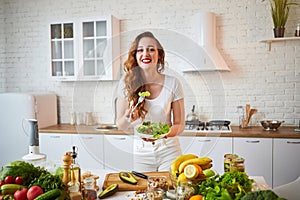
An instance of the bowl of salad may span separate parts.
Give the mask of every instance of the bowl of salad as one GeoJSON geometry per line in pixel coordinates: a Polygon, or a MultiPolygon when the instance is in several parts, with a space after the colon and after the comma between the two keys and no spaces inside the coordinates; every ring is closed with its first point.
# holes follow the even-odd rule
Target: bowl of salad
{"type": "Polygon", "coordinates": [[[134,129],[137,134],[138,135],[142,138],[146,139],[150,139],[155,140],[160,139],[164,137],[169,133],[170,129],[170,125],[159,122],[158,123],[154,122],[146,121],[141,124],[136,126],[135,129],[134,129]]]}

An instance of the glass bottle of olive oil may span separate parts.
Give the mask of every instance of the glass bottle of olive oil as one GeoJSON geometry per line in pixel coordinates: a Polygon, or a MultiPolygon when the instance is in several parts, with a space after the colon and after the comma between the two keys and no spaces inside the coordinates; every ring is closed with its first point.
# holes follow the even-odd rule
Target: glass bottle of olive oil
{"type": "Polygon", "coordinates": [[[71,175],[71,180],[68,185],[69,186],[69,190],[72,190],[74,192],[81,192],[82,188],[81,187],[81,170],[79,165],[76,161],[77,155],[77,149],[74,145],[73,147],[73,150],[71,154],[73,161],[73,162],[70,167],[71,175]]]}

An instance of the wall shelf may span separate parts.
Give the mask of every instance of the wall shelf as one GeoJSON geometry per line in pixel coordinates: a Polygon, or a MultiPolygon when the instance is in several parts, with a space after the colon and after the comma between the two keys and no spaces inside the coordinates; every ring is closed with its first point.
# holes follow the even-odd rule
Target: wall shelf
{"type": "Polygon", "coordinates": [[[281,38],[274,38],[270,39],[262,40],[259,42],[266,43],[269,45],[269,51],[271,51],[271,46],[273,42],[280,42],[294,40],[300,40],[300,37],[285,37],[281,38]]]}

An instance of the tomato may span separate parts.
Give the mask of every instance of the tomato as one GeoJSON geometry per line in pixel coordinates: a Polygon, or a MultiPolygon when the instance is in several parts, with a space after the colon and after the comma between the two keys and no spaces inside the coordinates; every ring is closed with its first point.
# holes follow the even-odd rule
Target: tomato
{"type": "Polygon", "coordinates": [[[39,186],[33,186],[29,188],[27,194],[27,196],[28,200],[33,200],[40,195],[43,194],[43,189],[39,186]]]}
{"type": "Polygon", "coordinates": [[[5,185],[6,184],[10,184],[14,183],[14,178],[11,176],[6,176],[4,180],[5,185]]]}
{"type": "Polygon", "coordinates": [[[15,178],[15,183],[21,185],[23,185],[24,181],[24,179],[22,177],[18,176],[15,178]]]}
{"type": "Polygon", "coordinates": [[[17,190],[14,194],[14,199],[17,200],[27,200],[27,195],[28,189],[26,188],[21,189],[23,190],[17,190]]]}

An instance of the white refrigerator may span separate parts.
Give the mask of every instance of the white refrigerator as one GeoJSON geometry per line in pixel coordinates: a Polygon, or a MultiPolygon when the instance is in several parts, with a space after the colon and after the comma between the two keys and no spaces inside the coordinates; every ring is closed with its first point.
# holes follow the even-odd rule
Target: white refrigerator
{"type": "Polygon", "coordinates": [[[38,122],[38,128],[41,128],[57,124],[57,96],[54,94],[40,94],[18,93],[0,93],[0,162],[0,168],[9,162],[16,160],[22,160],[23,156],[29,153],[29,128],[28,119],[36,119],[38,122]]]}

